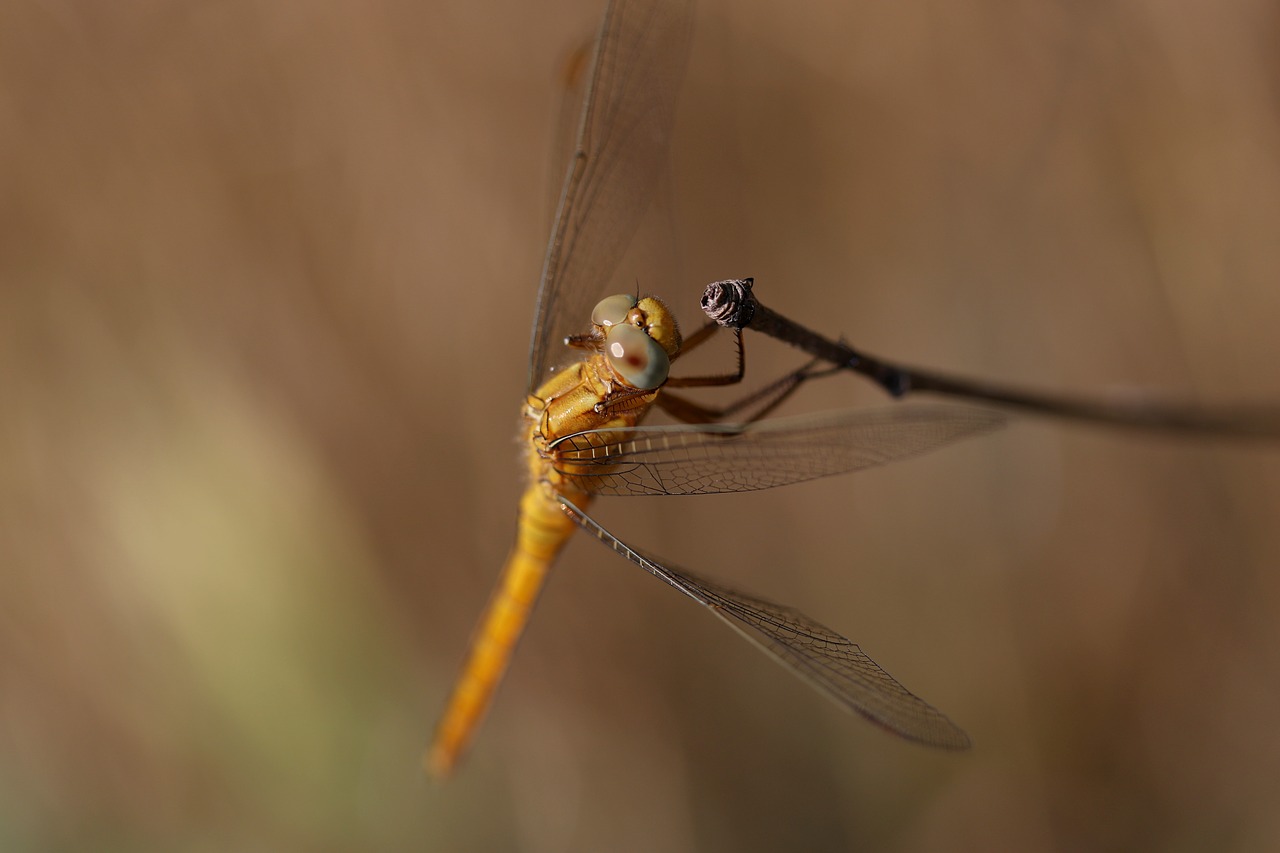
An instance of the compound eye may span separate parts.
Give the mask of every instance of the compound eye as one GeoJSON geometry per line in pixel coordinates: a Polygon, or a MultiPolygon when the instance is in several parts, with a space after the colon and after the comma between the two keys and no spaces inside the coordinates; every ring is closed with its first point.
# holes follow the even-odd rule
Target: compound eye
{"type": "Polygon", "coordinates": [[[628,314],[637,304],[635,297],[627,294],[620,294],[605,298],[597,303],[592,313],[591,320],[594,325],[606,329],[624,323],[628,314]]]}
{"type": "Polygon", "coordinates": [[[622,324],[610,327],[606,334],[605,352],[610,364],[622,379],[635,388],[643,390],[656,389],[666,381],[670,366],[670,360],[665,350],[642,330],[634,326],[622,324]]]}

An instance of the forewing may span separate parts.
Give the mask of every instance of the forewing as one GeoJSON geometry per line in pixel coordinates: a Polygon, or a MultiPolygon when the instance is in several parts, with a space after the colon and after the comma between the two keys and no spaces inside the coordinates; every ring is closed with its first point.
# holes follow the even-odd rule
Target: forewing
{"type": "Polygon", "coordinates": [[[988,432],[1005,423],[1005,415],[983,409],[955,406],[907,405],[876,409],[854,409],[735,425],[679,425],[592,430],[568,436],[549,445],[556,469],[577,489],[598,495],[686,495],[754,491],[863,469],[930,452],[969,436],[988,432]]]}
{"type": "Polygon", "coordinates": [[[550,178],[547,182],[547,223],[553,231],[564,185],[566,164],[571,164],[576,150],[587,83],[599,34],[598,29],[593,29],[566,57],[558,77],[560,100],[548,164],[550,178]]]}
{"type": "Polygon", "coordinates": [[[599,297],[647,209],[665,161],[677,92],[684,73],[691,33],[692,6],[684,0],[616,0],[608,6],[593,58],[574,154],[569,163],[543,267],[531,343],[529,388],[534,391],[557,361],[574,357],[560,343],[567,335],[585,332],[593,300],[599,297]]]}
{"type": "Polygon", "coordinates": [[[967,749],[971,743],[967,734],[941,712],[909,691],[878,665],[853,642],[794,609],[737,592],[631,548],[568,501],[563,501],[566,511],[584,529],[623,556],[701,604],[841,706],[904,738],[934,747],[949,749],[967,749]]]}

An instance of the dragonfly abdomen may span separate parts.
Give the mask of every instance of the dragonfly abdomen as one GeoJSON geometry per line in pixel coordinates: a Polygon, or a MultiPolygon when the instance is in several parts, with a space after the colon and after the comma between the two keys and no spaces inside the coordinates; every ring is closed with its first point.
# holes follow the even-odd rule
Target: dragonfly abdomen
{"type": "Polygon", "coordinates": [[[487,606],[476,632],[467,662],[451,696],[445,713],[438,727],[428,762],[430,772],[440,779],[449,775],[477,729],[505,672],[546,578],[550,565],[576,527],[544,483],[531,483],[522,498],[516,542],[506,561],[500,581],[487,606]]]}

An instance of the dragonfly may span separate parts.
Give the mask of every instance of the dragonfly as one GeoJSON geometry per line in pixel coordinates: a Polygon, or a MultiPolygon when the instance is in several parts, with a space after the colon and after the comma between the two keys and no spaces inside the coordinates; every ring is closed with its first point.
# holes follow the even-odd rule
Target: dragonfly
{"type": "Polygon", "coordinates": [[[673,376],[671,366],[719,328],[710,322],[685,338],[661,297],[624,294],[600,297],[648,205],[652,188],[664,162],[692,29],[692,7],[686,0],[613,0],[606,7],[587,78],[573,155],[567,169],[544,261],[531,336],[528,394],[520,409],[527,484],[520,501],[516,537],[425,758],[429,773],[442,778],[454,772],[484,717],[555,558],[576,531],[582,531],[710,611],[840,705],[903,738],[937,748],[959,750],[970,746],[969,736],[947,716],[900,684],[853,642],[796,610],[743,593],[624,542],[587,512],[595,496],[667,496],[741,492],[791,484],[906,459],[1000,427],[1006,417],[990,409],[945,404],[844,410],[783,418],[764,418],[806,380],[825,373],[811,363],[718,410],[670,390],[737,383],[745,376],[741,335],[735,331],[737,370],[720,376],[673,376]],[[679,422],[648,427],[641,422],[657,406],[679,422]],[[749,413],[738,424],[723,421],[738,412],[749,413]]]}

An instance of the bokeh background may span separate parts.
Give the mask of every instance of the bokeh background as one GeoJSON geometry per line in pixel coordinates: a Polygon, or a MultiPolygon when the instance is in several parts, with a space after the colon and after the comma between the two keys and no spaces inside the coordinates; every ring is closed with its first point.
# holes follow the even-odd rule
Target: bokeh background
{"type": "MultiPolygon", "coordinates": [[[[600,502],[599,517],[623,537],[715,578],[796,605],[843,632],[974,735],[970,755],[940,755],[893,739],[837,710],[692,605],[590,541],[570,545],[467,766],[447,786],[428,781],[418,761],[512,534],[518,477],[515,424],[547,212],[561,68],[598,21],[599,2],[19,3],[0,4],[0,841],[4,850],[624,850],[1275,849],[1280,843],[1280,449],[1174,439],[1032,420],[917,461],[768,494],[600,502]]],[[[790,3],[705,1],[701,7],[664,198],[620,275],[690,307],[706,281],[750,273],[767,303],[871,350],[912,362],[1066,391],[1155,386],[1200,402],[1280,399],[1280,128],[1277,8],[1266,2],[790,3]]],[[[853,378],[835,377],[799,396],[791,411],[883,403],[853,378]]],[[[772,342],[750,341],[750,369],[766,377],[798,362],[772,342]]]]}

